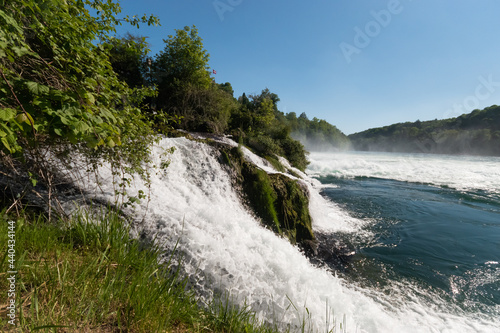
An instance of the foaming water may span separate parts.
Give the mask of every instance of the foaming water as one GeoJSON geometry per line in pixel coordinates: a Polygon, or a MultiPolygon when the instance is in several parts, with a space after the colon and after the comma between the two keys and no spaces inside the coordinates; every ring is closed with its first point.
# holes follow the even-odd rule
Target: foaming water
{"type": "MultiPolygon", "coordinates": [[[[493,332],[500,327],[488,317],[475,317],[438,301],[421,296],[423,292],[410,283],[399,282],[389,289],[363,286],[340,277],[326,269],[316,267],[295,247],[262,226],[240,202],[227,173],[221,166],[213,149],[205,144],[179,138],[162,140],[153,150],[156,166],[161,164],[161,157],[168,148],[175,147],[175,152],[169,156],[170,164],[166,170],[158,169],[151,175],[150,200],[128,211],[138,218],[135,225],[136,233],[147,234],[168,252],[176,248],[183,256],[184,273],[197,277],[194,285],[203,299],[210,300],[214,292],[229,293],[231,299],[256,311],[261,319],[273,323],[289,324],[298,328],[306,320],[306,327],[323,332],[334,324],[326,319],[332,314],[337,322],[336,329],[344,319],[347,332],[493,332]]],[[[320,195],[320,183],[304,176],[311,192],[311,210],[314,230],[333,233],[362,233],[369,221],[352,216],[335,204],[320,195]]],[[[104,167],[100,171],[100,198],[112,201],[114,191],[109,170],[104,167]]],[[[269,171],[276,172],[254,155],[245,150],[245,156],[269,171]]],[[[137,178],[133,184],[132,192],[148,188],[137,178]]],[[[95,185],[90,182],[82,185],[91,188],[95,185]]]]}
{"type": "Polygon", "coordinates": [[[365,152],[346,152],[342,153],[310,153],[311,164],[308,169],[309,174],[317,176],[333,175],[337,177],[372,177],[430,184],[440,186],[448,186],[460,190],[467,190],[471,189],[488,191],[494,193],[500,193],[500,157],[459,156],[447,155],[413,154],[400,154],[365,152]]]}

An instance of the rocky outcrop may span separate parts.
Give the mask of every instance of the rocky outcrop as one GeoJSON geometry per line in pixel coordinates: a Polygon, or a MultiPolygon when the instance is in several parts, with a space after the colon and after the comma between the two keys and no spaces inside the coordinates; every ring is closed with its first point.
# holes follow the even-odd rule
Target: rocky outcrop
{"type": "Polygon", "coordinates": [[[309,207],[308,189],[294,177],[290,177],[282,173],[267,173],[251,162],[246,161],[239,147],[220,147],[220,162],[226,165],[234,180],[235,184],[239,189],[243,200],[247,205],[261,220],[264,225],[279,234],[288,238],[292,244],[296,244],[305,249],[309,249],[314,246],[315,238],[312,228],[309,207]]]}

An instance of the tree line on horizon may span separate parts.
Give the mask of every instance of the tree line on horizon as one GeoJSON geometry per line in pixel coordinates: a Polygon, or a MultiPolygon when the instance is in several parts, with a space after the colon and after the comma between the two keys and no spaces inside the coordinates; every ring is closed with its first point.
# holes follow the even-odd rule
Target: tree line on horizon
{"type": "Polygon", "coordinates": [[[348,136],[354,150],[369,151],[404,152],[417,153],[458,154],[500,156],[500,106],[493,105],[482,110],[475,109],[470,113],[453,118],[440,120],[422,121],[399,123],[384,127],[374,128],[348,136]]]}

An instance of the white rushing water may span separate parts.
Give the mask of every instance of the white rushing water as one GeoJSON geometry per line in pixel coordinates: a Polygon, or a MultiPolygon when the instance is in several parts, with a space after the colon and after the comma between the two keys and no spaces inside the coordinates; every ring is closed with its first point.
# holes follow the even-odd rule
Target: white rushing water
{"type": "Polygon", "coordinates": [[[308,169],[310,175],[327,175],[332,174],[338,177],[372,177],[430,184],[438,186],[448,186],[460,190],[482,190],[494,193],[500,193],[500,157],[459,156],[445,155],[377,153],[369,152],[346,152],[342,153],[310,153],[311,164],[308,169]]]}
{"type": "MultiPolygon", "coordinates": [[[[170,163],[166,170],[159,169],[153,172],[149,204],[143,203],[135,209],[134,213],[137,218],[137,232],[144,231],[152,237],[168,251],[179,241],[177,250],[184,254],[184,268],[186,273],[197,277],[196,287],[205,298],[209,299],[213,290],[229,293],[231,298],[241,304],[248,304],[264,321],[290,323],[299,327],[309,312],[312,317],[305,322],[316,331],[324,332],[327,327],[331,329],[334,322],[327,320],[327,311],[336,319],[336,332],[340,332],[338,324],[344,320],[349,332],[499,332],[500,326],[488,319],[475,318],[430,307],[410,291],[403,290],[408,286],[394,286],[394,295],[383,295],[375,290],[366,290],[353,286],[325,270],[313,266],[303,254],[286,240],[263,228],[253,215],[240,203],[238,195],[233,188],[227,172],[223,170],[210,146],[182,138],[164,139],[154,148],[155,164],[160,165],[162,156],[167,148],[176,147],[175,152],[168,156],[170,163]]],[[[363,222],[349,216],[334,204],[327,201],[319,195],[317,181],[307,178],[311,193],[311,212],[315,230],[359,232],[363,222]]],[[[100,198],[112,201],[114,191],[109,170],[104,167],[99,171],[102,176],[100,198]]],[[[338,168],[322,164],[321,155],[313,154],[311,170],[315,172],[327,168],[338,168]]],[[[245,150],[245,155],[259,165],[264,163],[256,156],[245,150]]],[[[137,180],[133,184],[132,192],[141,189],[147,191],[141,181],[137,180]]],[[[93,181],[83,185],[92,189],[93,181]]],[[[362,165],[361,161],[352,164],[362,165]]]]}

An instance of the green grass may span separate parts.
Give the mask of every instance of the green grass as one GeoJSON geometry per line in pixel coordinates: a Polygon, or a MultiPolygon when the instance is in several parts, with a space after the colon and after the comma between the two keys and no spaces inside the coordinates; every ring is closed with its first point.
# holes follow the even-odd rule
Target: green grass
{"type": "Polygon", "coordinates": [[[8,284],[5,276],[8,269],[7,248],[8,220],[16,220],[16,268],[18,272],[16,281],[17,325],[15,329],[7,323],[5,296],[0,303],[0,331],[25,332],[220,332],[275,332],[279,330],[260,324],[253,313],[246,308],[238,309],[229,305],[228,298],[201,307],[195,294],[187,285],[187,280],[179,275],[178,271],[171,268],[172,262],[158,264],[159,250],[130,237],[124,223],[116,213],[109,213],[100,219],[100,223],[87,223],[88,216],[79,215],[69,221],[60,220],[56,223],[49,223],[43,216],[29,217],[9,217],[0,212],[0,290],[7,290],[8,284]]]}

